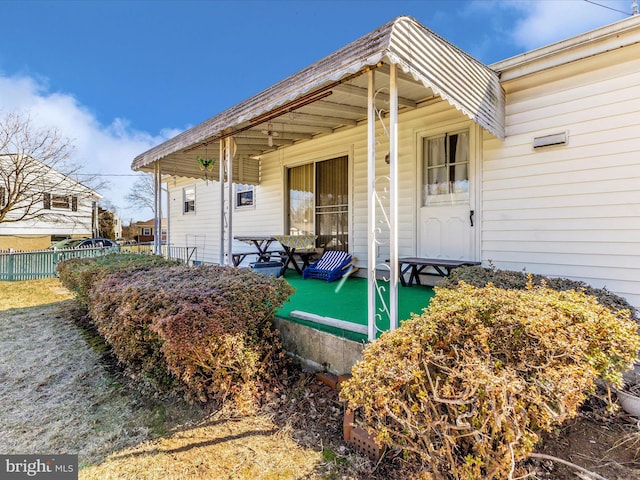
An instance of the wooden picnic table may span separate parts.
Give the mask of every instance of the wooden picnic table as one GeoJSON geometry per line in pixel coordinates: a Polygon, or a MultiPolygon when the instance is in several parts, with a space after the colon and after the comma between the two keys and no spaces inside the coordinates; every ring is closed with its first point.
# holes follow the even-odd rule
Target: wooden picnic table
{"type": "Polygon", "coordinates": [[[437,271],[436,275],[444,277],[448,276],[452,270],[461,266],[469,266],[480,265],[480,262],[464,260],[458,260],[412,257],[403,257],[398,259],[400,274],[401,285],[410,287],[415,283],[421,286],[420,276],[425,268],[430,267],[437,271]],[[410,270],[410,274],[408,282],[405,281],[404,276],[410,270]]]}
{"type": "Polygon", "coordinates": [[[252,252],[232,253],[232,259],[234,266],[238,266],[248,255],[255,255],[257,254],[259,262],[269,260],[272,253],[268,251],[270,245],[277,239],[273,236],[235,236],[234,239],[253,245],[256,251],[252,252]]]}
{"type": "Polygon", "coordinates": [[[315,241],[318,235],[278,235],[274,237],[282,246],[285,253],[283,256],[284,270],[291,263],[298,274],[302,275],[302,271],[308,266],[317,253],[315,249],[315,241]],[[299,256],[302,262],[302,269],[298,264],[295,258],[295,254],[299,256]]]}
{"type": "Polygon", "coordinates": [[[313,258],[316,254],[315,247],[315,240],[318,235],[269,235],[265,236],[255,235],[246,235],[244,236],[235,236],[234,239],[250,244],[255,248],[255,252],[245,252],[232,254],[232,259],[234,266],[238,266],[248,255],[258,255],[258,262],[269,261],[273,255],[281,258],[285,271],[290,263],[299,275],[303,273],[302,272],[310,263],[313,258]],[[269,250],[273,242],[278,242],[281,246],[283,250],[269,250]],[[297,262],[295,256],[297,255],[302,262],[302,268],[297,262]]]}

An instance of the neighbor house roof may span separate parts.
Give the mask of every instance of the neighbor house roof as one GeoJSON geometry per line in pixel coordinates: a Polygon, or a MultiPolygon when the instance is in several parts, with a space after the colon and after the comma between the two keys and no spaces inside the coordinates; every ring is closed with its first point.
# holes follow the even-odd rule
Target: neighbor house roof
{"type": "MultiPolygon", "coordinates": [[[[229,109],[153,148],[135,158],[132,165],[133,170],[153,171],[153,163],[161,161],[162,173],[189,176],[202,176],[196,159],[218,157],[219,143],[222,138],[233,136],[237,146],[237,157],[248,159],[277,148],[356,125],[367,119],[367,80],[363,73],[372,68],[376,68],[376,78],[383,81],[375,87],[388,86],[389,64],[398,65],[399,105],[401,109],[415,108],[422,101],[440,97],[497,137],[504,138],[504,93],[495,72],[409,17],[400,17],[229,109]],[[278,132],[270,140],[264,131],[278,132]]],[[[217,178],[217,172],[213,171],[209,178],[217,178]]],[[[386,96],[382,92],[377,98],[384,100],[386,96]]]]}

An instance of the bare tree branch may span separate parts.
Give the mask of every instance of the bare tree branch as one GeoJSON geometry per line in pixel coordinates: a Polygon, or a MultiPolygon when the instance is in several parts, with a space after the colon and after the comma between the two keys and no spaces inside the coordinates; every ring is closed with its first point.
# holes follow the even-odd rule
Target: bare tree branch
{"type": "MultiPolygon", "coordinates": [[[[61,136],[55,128],[41,128],[34,125],[29,115],[24,113],[0,113],[0,223],[8,223],[32,220],[40,220],[52,222],[74,222],[83,219],[77,212],[79,204],[89,205],[98,198],[95,190],[73,178],[80,168],[69,160],[74,148],[70,140],[61,136]]],[[[88,181],[94,182],[95,178],[88,181]]]]}
{"type": "Polygon", "coordinates": [[[154,179],[152,174],[148,173],[141,173],[133,184],[129,193],[124,197],[130,204],[130,205],[140,209],[148,208],[155,213],[154,196],[154,179]]]}

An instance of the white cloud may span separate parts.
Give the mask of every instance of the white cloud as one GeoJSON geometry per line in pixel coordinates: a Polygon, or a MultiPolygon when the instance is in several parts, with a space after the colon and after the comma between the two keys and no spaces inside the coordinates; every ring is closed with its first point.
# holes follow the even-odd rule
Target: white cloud
{"type": "Polygon", "coordinates": [[[512,36],[515,42],[528,50],[554,43],[622,19],[625,15],[614,10],[631,13],[630,0],[598,0],[599,5],[582,0],[534,0],[508,2],[508,6],[518,11],[521,19],[516,22],[512,31],[512,36]]]}
{"type": "MultiPolygon", "coordinates": [[[[62,135],[71,139],[75,147],[72,162],[82,166],[83,173],[114,174],[134,174],[130,167],[132,161],[135,156],[179,133],[179,130],[171,129],[164,130],[157,135],[145,132],[133,130],[125,119],[115,118],[110,125],[102,125],[87,107],[82,106],[71,94],[49,92],[46,81],[23,76],[17,77],[0,76],[0,104],[5,111],[15,111],[28,112],[35,125],[56,128],[62,135]]],[[[126,223],[132,218],[136,220],[145,220],[152,217],[152,211],[137,211],[128,207],[124,198],[136,179],[132,176],[105,176],[110,184],[109,190],[101,191],[105,198],[117,207],[117,211],[126,223]]]]}

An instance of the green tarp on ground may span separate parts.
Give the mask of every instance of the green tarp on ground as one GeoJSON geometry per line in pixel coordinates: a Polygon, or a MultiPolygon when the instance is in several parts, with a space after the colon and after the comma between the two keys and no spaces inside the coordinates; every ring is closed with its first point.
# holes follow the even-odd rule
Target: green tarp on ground
{"type": "MultiPolygon", "coordinates": [[[[325,326],[311,322],[291,317],[291,312],[295,310],[367,326],[367,279],[352,277],[330,283],[316,279],[304,279],[292,270],[288,270],[285,275],[285,279],[297,290],[277,313],[278,317],[317,328],[351,340],[360,341],[368,339],[365,335],[325,326]]],[[[420,314],[428,305],[434,293],[431,287],[413,285],[412,287],[398,287],[398,309],[400,321],[410,318],[411,313],[420,314]]],[[[379,312],[381,319],[377,321],[377,328],[385,332],[389,327],[388,314],[379,312]]],[[[387,282],[379,282],[381,293],[388,303],[389,291],[387,282]]],[[[382,308],[382,303],[378,300],[378,308],[382,308]]]]}

